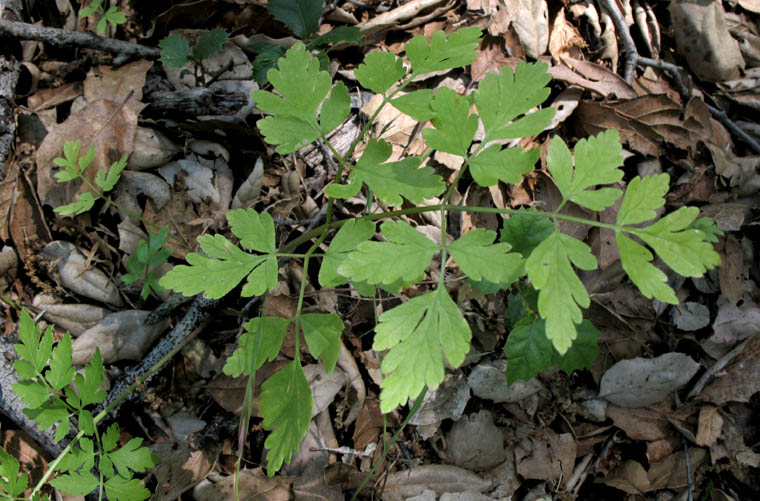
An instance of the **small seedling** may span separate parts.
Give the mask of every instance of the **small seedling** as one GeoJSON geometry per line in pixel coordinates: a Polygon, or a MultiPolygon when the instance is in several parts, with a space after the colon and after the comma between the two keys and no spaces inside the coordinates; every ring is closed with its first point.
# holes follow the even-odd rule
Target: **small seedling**
{"type": "MultiPolygon", "coordinates": [[[[202,62],[220,51],[228,39],[228,35],[223,29],[215,29],[203,33],[198,38],[195,44],[191,47],[187,39],[174,35],[162,39],[159,43],[161,49],[161,63],[170,68],[181,68],[192,63],[196,85],[205,86],[208,74],[202,62]]],[[[183,70],[180,75],[180,78],[187,74],[191,74],[190,70],[183,70]]]]}
{"type": "Polygon", "coordinates": [[[156,274],[156,268],[165,263],[172,252],[172,249],[162,247],[169,241],[168,227],[163,227],[157,232],[151,232],[149,236],[149,243],[141,239],[136,250],[131,256],[127,266],[128,270],[127,274],[122,275],[121,279],[126,284],[130,284],[143,279],[144,284],[141,290],[141,298],[146,300],[152,291],[157,294],[161,294],[164,290],[158,283],[160,277],[156,274]]]}
{"type": "MultiPolygon", "coordinates": [[[[119,448],[120,431],[117,424],[111,424],[102,434],[96,426],[107,414],[108,408],[94,417],[90,409],[105,400],[107,394],[102,388],[105,376],[102,356],[98,349],[81,373],[76,372],[72,362],[72,339],[68,333],[56,343],[50,326],[43,333],[26,311],[22,311],[18,323],[20,344],[13,346],[19,358],[13,364],[20,381],[11,386],[27,407],[23,411],[43,431],[56,426],[55,441],[63,440],[70,432],[70,420],[75,419],[79,431],[60,455],[52,461],[42,478],[33,488],[29,499],[48,499],[40,491],[47,482],[62,492],[73,495],[86,495],[98,489],[98,496],[115,501],[137,501],[149,498],[151,494],[134,474],[144,472],[158,464],[159,459],[146,448],[141,446],[142,438],[133,438],[119,448]]],[[[0,448],[0,497],[18,499],[29,486],[28,476],[19,472],[19,462],[0,448]]]]}
{"type": "Polygon", "coordinates": [[[80,14],[81,17],[88,17],[94,14],[98,14],[100,18],[96,26],[97,34],[103,34],[106,30],[108,24],[111,24],[114,28],[126,22],[126,16],[115,6],[110,7],[109,9],[105,10],[103,4],[104,0],[92,0],[89,6],[81,9],[80,14]]]}

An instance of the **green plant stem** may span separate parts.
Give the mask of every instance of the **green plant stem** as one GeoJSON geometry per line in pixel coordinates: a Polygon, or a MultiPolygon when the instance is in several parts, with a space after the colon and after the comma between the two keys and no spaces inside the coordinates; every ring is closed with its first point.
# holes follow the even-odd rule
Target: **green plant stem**
{"type": "MultiPolygon", "coordinates": [[[[514,215],[518,214],[529,217],[537,217],[551,219],[559,219],[611,230],[617,232],[623,231],[635,234],[640,228],[627,227],[622,225],[610,224],[569,215],[550,212],[528,212],[515,209],[502,209],[490,207],[469,207],[441,204],[414,207],[363,216],[358,219],[376,220],[435,211],[448,211],[514,215]]],[[[327,222],[287,243],[281,249],[281,253],[286,253],[320,234],[326,229],[338,229],[352,218],[342,220],[327,222]]]]}
{"type": "Polygon", "coordinates": [[[404,420],[384,448],[379,459],[372,467],[365,477],[364,481],[359,486],[350,500],[352,501],[356,500],[358,496],[369,480],[375,472],[378,466],[383,463],[390,449],[398,439],[401,433],[405,428],[411,419],[419,410],[423,402],[427,392],[427,387],[424,387],[422,391],[415,401],[412,407],[404,420]]]}

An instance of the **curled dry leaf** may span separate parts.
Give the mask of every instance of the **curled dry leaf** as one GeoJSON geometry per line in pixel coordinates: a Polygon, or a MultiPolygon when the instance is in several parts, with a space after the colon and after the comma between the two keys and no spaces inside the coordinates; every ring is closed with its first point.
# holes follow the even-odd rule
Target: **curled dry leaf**
{"type": "Polygon", "coordinates": [[[98,306],[83,304],[64,304],[56,297],[46,294],[39,294],[33,298],[33,305],[45,312],[44,316],[45,320],[54,324],[62,330],[70,332],[75,337],[79,336],[88,329],[94,326],[110,313],[108,309],[98,306]]]}
{"type": "Polygon", "coordinates": [[[127,169],[140,171],[160,166],[169,161],[174,155],[180,151],[179,147],[157,130],[144,127],[137,127],[134,142],[134,148],[129,157],[127,165],[127,169]]]}
{"type": "MultiPolygon", "coordinates": [[[[410,420],[410,424],[421,426],[434,426],[428,435],[432,436],[437,430],[439,423],[446,419],[459,420],[463,415],[466,405],[470,398],[470,387],[464,375],[460,372],[446,374],[445,379],[437,389],[428,391],[419,410],[410,420]]],[[[419,430],[424,438],[428,438],[424,430],[419,430]]]]}
{"type": "Polygon", "coordinates": [[[170,189],[169,185],[156,175],[146,172],[137,172],[124,170],[121,174],[120,182],[117,184],[115,198],[116,202],[131,212],[129,213],[120,213],[122,220],[131,219],[135,219],[133,215],[142,213],[137,197],[140,195],[146,196],[152,200],[154,204],[159,210],[165,206],[170,200],[170,189]]]}
{"type": "Polygon", "coordinates": [[[205,165],[206,160],[191,154],[188,158],[172,162],[158,169],[160,173],[168,183],[176,189],[178,186],[183,184],[187,191],[188,197],[195,203],[200,204],[206,202],[218,203],[220,200],[220,195],[213,183],[213,171],[210,167],[205,165]]]}
{"type": "Polygon", "coordinates": [[[18,265],[18,258],[15,251],[12,247],[5,245],[0,252],[0,291],[4,291],[15,278],[18,265]]]}
{"type": "Polygon", "coordinates": [[[105,363],[111,363],[121,360],[141,360],[161,333],[168,327],[169,318],[152,325],[146,325],[145,320],[151,312],[140,310],[129,310],[111,314],[106,317],[95,326],[89,329],[76,339],[73,344],[73,364],[78,365],[87,364],[98,347],[105,363]]]}
{"type": "Polygon", "coordinates": [[[206,140],[196,139],[189,141],[188,145],[191,151],[199,155],[206,157],[214,156],[223,158],[225,162],[229,162],[230,156],[229,151],[220,144],[206,140]]]}
{"type": "Polygon", "coordinates": [[[157,483],[156,491],[151,499],[155,501],[167,501],[174,500],[180,497],[182,493],[192,488],[202,481],[211,470],[214,463],[214,453],[203,449],[191,451],[185,443],[169,441],[156,444],[150,448],[163,460],[153,470],[157,483]]]}
{"type": "Polygon", "coordinates": [[[87,261],[84,255],[75,245],[65,241],[53,241],[46,245],[40,253],[40,258],[49,264],[48,272],[57,272],[57,277],[51,275],[51,278],[57,279],[62,286],[68,290],[90,299],[116,307],[124,306],[122,300],[115,285],[103,272],[96,268],[87,266],[87,261]]]}
{"type": "Polygon", "coordinates": [[[321,364],[310,364],[303,368],[306,378],[309,383],[312,393],[314,401],[312,412],[313,417],[325,410],[333,401],[337,393],[345,386],[347,381],[345,373],[341,369],[335,368],[329,375],[321,364]]]}
{"type": "Polygon", "coordinates": [[[667,353],[658,357],[650,359],[638,358],[620,361],[608,369],[602,377],[600,385],[600,396],[616,406],[631,408],[644,407],[658,402],[687,384],[701,366],[683,353],[667,353]]]}
{"type": "Polygon", "coordinates": [[[260,194],[263,180],[264,168],[263,158],[259,157],[256,161],[253,169],[251,173],[242,184],[234,195],[231,205],[231,209],[247,208],[252,206],[257,200],[260,194]]]}

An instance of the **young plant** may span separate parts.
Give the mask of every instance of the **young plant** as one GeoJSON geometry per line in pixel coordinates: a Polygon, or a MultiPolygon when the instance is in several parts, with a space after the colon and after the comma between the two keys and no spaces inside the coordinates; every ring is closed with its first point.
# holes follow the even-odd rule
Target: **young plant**
{"type": "MultiPolygon", "coordinates": [[[[302,43],[296,43],[267,75],[276,92],[256,91],[252,97],[267,116],[256,123],[267,142],[285,156],[320,138],[340,161],[336,179],[325,191],[329,198],[325,224],[277,249],[272,216],[249,209],[228,212],[230,229],[240,245],[219,234],[198,237],[203,254],[193,253],[160,280],[161,285],[187,295],[202,294],[219,299],[243,282],[241,296],[265,295],[277,285],[278,257],[303,258],[303,276],[295,318],[258,317],[248,322],[239,346],[223,370],[229,375],[254,374],[264,361],[277,357],[286,328],[291,322],[304,334],[310,353],[331,369],[343,327],[337,316],[302,313],[305,287],[315,261],[321,258],[318,279],[322,287],[334,287],[350,281],[362,294],[373,295],[376,287],[397,292],[422,280],[435,255],[440,255],[439,281],[428,290],[381,314],[372,347],[385,355],[382,362],[381,411],[389,412],[442,383],[446,366],[459,367],[470,349],[471,329],[446,288],[450,257],[463,275],[481,287],[513,288],[519,296],[511,307],[514,323],[506,348],[510,381],[531,376],[555,363],[565,372],[588,366],[596,353],[596,330],[581,314],[590,304],[589,294],[575,269],[596,270],[597,260],[587,244],[559,230],[566,220],[606,229],[615,233],[624,271],[645,297],[671,304],[679,302],[664,273],[652,264],[655,252],[675,273],[696,278],[721,262],[711,243],[718,231],[712,220],[698,219],[699,209],[685,206],[655,221],[656,210],[664,206],[669,184],[668,174],[632,178],[624,191],[612,186],[624,177],[619,132],[612,129],[575,143],[574,153],[558,135],[553,138],[545,161],[563,199],[552,211],[502,209],[453,205],[450,198],[461,178],[468,175],[481,187],[520,182],[535,167],[540,151],[501,146],[504,140],[538,135],[550,124],[554,109],[540,107],[549,95],[547,65],[519,63],[514,70],[507,66],[486,76],[471,95],[461,96],[449,88],[400,92],[420,75],[469,65],[476,55],[481,34],[479,28],[468,28],[448,36],[436,31],[429,42],[419,35],[405,45],[408,66],[392,53],[371,52],[354,72],[361,86],[382,95],[382,103],[343,157],[326,139],[349,115],[350,101],[346,85],[334,82],[302,43]],[[422,130],[428,151],[389,162],[392,146],[383,139],[371,138],[358,161],[350,163],[355,147],[387,104],[431,127],[422,130]],[[500,234],[479,227],[447,243],[448,213],[465,211],[508,215],[500,234]],[[401,207],[405,200],[415,206],[341,220],[333,220],[334,199],[353,197],[364,189],[388,207],[401,207]],[[459,156],[465,161],[449,185],[423,161],[435,150],[459,156]],[[442,240],[436,243],[417,231],[400,217],[433,211],[440,213],[442,240]],[[623,199],[615,224],[567,215],[561,211],[570,202],[596,213],[623,199]],[[308,241],[312,244],[304,254],[291,251],[308,241]],[[332,234],[325,254],[314,252],[332,234]],[[432,197],[440,197],[440,204],[422,205],[432,197]],[[474,141],[480,124],[483,132],[482,140],[474,141]]],[[[264,383],[259,409],[270,435],[266,441],[268,470],[271,474],[292,458],[308,429],[312,400],[296,347],[296,358],[264,383]]]]}
{"type": "Polygon", "coordinates": [[[124,154],[119,161],[113,163],[107,173],[101,170],[96,173],[95,185],[83,174],[95,158],[96,146],[94,142],[83,156],[79,156],[81,141],[66,141],[63,148],[64,156],[54,159],[55,165],[64,168],[53,175],[59,183],[64,183],[79,179],[90,188],[92,192],[87,191],[79,194],[75,202],[55,208],[55,212],[64,215],[78,215],[89,211],[98,199],[105,198],[105,194],[112,190],[120,179],[120,175],[127,163],[128,155],[124,154]]]}
{"type": "MultiPolygon", "coordinates": [[[[102,388],[105,372],[99,349],[81,373],[77,373],[72,363],[72,339],[68,333],[58,342],[54,341],[52,329],[48,327],[43,335],[26,310],[22,311],[18,325],[20,343],[13,347],[20,358],[13,365],[21,380],[11,387],[26,405],[24,413],[44,431],[56,425],[55,440],[60,441],[70,433],[70,420],[75,418],[79,431],[60,455],[49,464],[48,470],[33,489],[29,499],[40,499],[42,487],[49,481],[51,485],[62,492],[73,495],[85,495],[97,489],[100,499],[104,492],[107,499],[116,501],[139,500],[150,498],[150,493],[133,474],[142,473],[158,464],[159,459],[146,448],[141,446],[142,438],[133,438],[119,448],[118,444],[120,433],[118,425],[114,423],[101,434],[96,425],[107,415],[108,409],[93,417],[90,408],[105,401],[106,393],[102,388]],[[97,463],[97,475],[92,472],[97,463]]],[[[19,462],[0,448],[0,497],[18,499],[29,486],[28,476],[19,473],[19,462]]]]}
{"type": "Polygon", "coordinates": [[[127,285],[143,279],[144,284],[141,290],[141,298],[146,300],[152,291],[160,295],[164,290],[158,283],[159,277],[155,269],[165,263],[172,252],[172,249],[162,247],[169,241],[168,227],[164,226],[157,232],[151,232],[149,235],[149,243],[141,239],[136,250],[131,256],[127,266],[128,270],[127,274],[122,275],[121,280],[127,285]]]}
{"type": "MultiPolygon", "coordinates": [[[[60,184],[80,179],[90,187],[94,193],[86,192],[79,194],[75,202],[55,208],[54,211],[63,215],[78,215],[89,211],[97,200],[102,198],[108,203],[121,210],[126,210],[105,195],[112,190],[119,181],[121,172],[126,166],[128,155],[123,155],[118,162],[113,163],[108,172],[98,171],[95,178],[95,187],[84,174],[86,170],[93,160],[96,152],[96,145],[92,144],[86,154],[79,156],[81,142],[77,141],[67,141],[64,145],[64,157],[54,158],[54,163],[63,169],[54,175],[60,184]]],[[[158,232],[149,234],[149,244],[141,239],[135,252],[128,263],[128,273],[122,276],[122,281],[127,285],[142,279],[145,283],[141,291],[141,298],[146,299],[152,290],[159,294],[164,291],[158,284],[158,277],[154,269],[166,262],[173,249],[162,249],[169,239],[169,227],[161,227],[158,232]]]]}
{"type": "MultiPolygon", "coordinates": [[[[341,42],[345,42],[357,44],[361,43],[362,37],[360,29],[353,26],[341,26],[319,36],[311,38],[319,28],[324,0],[272,0],[267,3],[267,8],[272,16],[287,26],[296,36],[304,41],[308,51],[314,53],[320,63],[320,69],[328,70],[329,60],[326,51],[333,45],[341,42]]],[[[276,68],[277,62],[286,52],[284,47],[263,42],[257,42],[247,47],[258,55],[253,61],[254,79],[261,85],[268,83],[267,74],[269,69],[276,68]]]]}
{"type": "Polygon", "coordinates": [[[103,4],[104,0],[92,0],[89,6],[81,9],[80,14],[81,17],[88,17],[94,14],[98,14],[100,18],[96,26],[97,33],[102,35],[106,30],[108,24],[111,24],[114,28],[122,24],[126,23],[126,16],[115,6],[110,7],[109,9],[105,10],[103,4]]]}
{"type": "MultiPolygon", "coordinates": [[[[203,33],[198,38],[195,44],[191,47],[187,39],[176,35],[167,37],[158,42],[161,49],[161,62],[166,66],[172,68],[181,68],[192,63],[194,76],[197,86],[204,86],[206,82],[206,77],[209,76],[202,62],[221,50],[229,35],[223,29],[215,29],[203,33]]],[[[190,70],[183,70],[180,75],[181,78],[186,74],[191,74],[190,70]]]]}

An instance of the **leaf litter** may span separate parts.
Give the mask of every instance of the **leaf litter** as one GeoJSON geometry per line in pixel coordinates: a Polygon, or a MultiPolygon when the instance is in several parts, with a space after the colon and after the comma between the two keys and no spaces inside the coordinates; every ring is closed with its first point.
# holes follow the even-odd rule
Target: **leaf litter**
{"type": "MultiPolygon", "coordinates": [[[[398,38],[486,18],[494,49],[482,52],[469,75],[477,82],[492,70],[519,68],[518,58],[546,60],[555,88],[548,100],[560,110],[551,127],[561,132],[550,145],[544,135],[531,138],[543,160],[561,144],[610,128],[618,129],[627,152],[626,169],[641,170],[654,156],[679,191],[666,202],[674,208],[696,199],[728,235],[718,241],[724,263],[712,289],[663,277],[682,304],[672,311],[593,270],[582,276],[584,283],[608,284],[582,304],[599,333],[599,354],[592,370],[567,377],[552,368],[506,387],[508,364],[493,348],[467,354],[458,348],[449,355],[467,360],[463,369],[445,372],[444,381],[391,453],[395,461],[380,465],[375,478],[381,499],[454,499],[454,492],[469,499],[530,498],[557,489],[586,500],[629,494],[650,496],[712,491],[752,498],[758,483],[757,414],[758,370],[756,236],[757,155],[709,113],[716,98],[736,104],[732,117],[749,135],[758,133],[741,110],[757,111],[757,26],[751,1],[729,12],[714,3],[716,29],[684,34],[684,27],[696,14],[671,7],[671,39],[659,28],[667,9],[638,5],[636,23],[653,58],[661,46],[675,49],[693,75],[717,83],[685,101],[666,72],[643,68],[628,83],[618,67],[624,60],[610,15],[585,2],[566,9],[540,1],[469,2],[432,18],[436,22],[378,32],[368,46],[400,54],[404,48],[398,38]],[[717,54],[730,54],[717,65],[703,65],[717,54]],[[686,53],[684,44],[701,49],[698,58],[686,53]],[[673,392],[689,401],[682,407],[673,401],[673,392]]],[[[298,218],[291,211],[309,199],[320,204],[319,165],[281,165],[263,143],[251,143],[249,136],[217,133],[248,127],[238,120],[216,116],[193,120],[143,116],[143,92],[159,85],[194,86],[194,79],[175,70],[167,82],[153,75],[150,62],[93,65],[81,73],[70,72],[53,51],[28,61],[63,86],[38,88],[26,100],[39,113],[23,115],[48,130],[43,141],[26,132],[19,135],[21,157],[4,172],[9,196],[2,205],[5,249],[16,248],[24,271],[5,274],[4,296],[38,307],[56,330],[82,334],[74,343],[75,353],[90,353],[97,345],[109,362],[142,356],[165,325],[141,334],[142,320],[159,302],[142,302],[132,290],[115,287],[130,252],[118,245],[119,224],[134,217],[105,208],[75,221],[52,218],[47,209],[72,201],[74,191],[53,181],[54,163],[66,140],[82,139],[98,145],[91,178],[125,153],[138,149],[147,160],[125,172],[123,205],[157,226],[170,225],[175,258],[196,250],[196,237],[221,226],[218,215],[230,207],[283,206],[282,218],[298,218]],[[288,192],[279,186],[294,171],[300,189],[288,192]],[[36,163],[35,179],[18,167],[36,163]],[[190,146],[191,141],[207,141],[205,148],[190,146]]],[[[320,467],[269,480],[258,466],[266,453],[261,429],[274,425],[254,419],[245,442],[246,459],[255,467],[242,470],[241,499],[280,499],[313,495],[340,499],[342,489],[356,488],[374,459],[333,451],[381,449],[384,425],[395,427],[404,416],[394,412],[383,422],[377,400],[381,387],[368,375],[378,370],[376,353],[361,338],[384,305],[358,304],[339,286],[331,310],[351,314],[340,366],[364,379],[360,406],[352,410],[357,385],[313,365],[290,371],[288,384],[304,383],[319,389],[306,442],[297,455],[320,452],[320,467]]],[[[131,434],[147,435],[156,452],[169,449],[157,471],[158,499],[171,499],[191,489],[196,499],[226,498],[232,490],[229,463],[237,444],[235,425],[245,391],[245,379],[221,375],[221,366],[202,376],[199,362],[187,352],[173,362],[159,381],[142,390],[144,402],[118,419],[140,418],[143,430],[125,425],[131,434]],[[174,447],[176,416],[185,416],[195,424],[174,447]]],[[[420,149],[428,126],[406,121],[388,106],[377,122],[386,142],[359,145],[354,158],[372,168],[357,177],[371,188],[373,171],[420,149]]],[[[557,190],[577,190],[579,204],[562,209],[582,211],[602,195],[584,193],[584,185],[555,185],[541,172],[528,172],[519,185],[486,193],[498,206],[517,207],[529,200],[552,210],[557,190]]],[[[504,291],[474,296],[466,303],[468,321],[504,344],[514,327],[506,318],[504,291]]],[[[233,304],[199,335],[204,347],[221,356],[233,349],[242,304],[233,304]]],[[[186,21],[177,8],[158,4],[137,31],[163,38],[170,23],[186,21]]],[[[239,47],[229,44],[214,69],[252,72],[239,47]]],[[[445,318],[455,293],[428,297],[414,290],[415,302],[445,318]]],[[[466,91],[469,77],[450,73],[423,83],[466,91]]],[[[357,74],[352,53],[337,51],[334,58],[343,75],[357,74]]],[[[284,27],[266,16],[261,31],[292,44],[284,27]]],[[[380,10],[345,3],[346,12],[371,20],[380,10]]],[[[283,275],[269,275],[286,299],[297,293],[283,275]]],[[[437,156],[416,167],[456,170],[456,165],[437,156]]],[[[483,197],[460,184],[456,195],[470,203],[483,204],[483,197]]],[[[366,270],[353,270],[357,280],[395,281],[366,270]]],[[[248,94],[255,87],[225,83],[215,90],[248,94]]],[[[251,17],[262,7],[239,5],[233,14],[251,17]]],[[[582,269],[586,248],[566,257],[582,269]]],[[[220,27],[234,31],[236,15],[226,14],[220,27]]],[[[296,230],[278,226],[278,241],[296,235],[296,230]]],[[[352,113],[372,114],[373,102],[353,107],[352,113]]],[[[460,254],[457,266],[478,266],[470,256],[460,254]]],[[[665,269],[660,261],[641,261],[648,271],[665,269]]],[[[256,395],[270,365],[285,366],[286,360],[265,363],[256,395]]],[[[491,229],[478,219],[463,220],[471,228],[491,229]]],[[[376,251],[378,262],[389,266],[388,255],[376,251]]],[[[300,36],[321,27],[302,25],[300,36]]],[[[591,246],[595,235],[578,235],[591,246]]],[[[342,209],[351,215],[356,208],[347,202],[342,209]]],[[[8,331],[14,321],[10,313],[4,319],[8,331]]],[[[485,239],[482,251],[497,244],[485,239]]],[[[614,255],[603,268],[615,267],[614,255]]],[[[271,315],[291,318],[285,310],[271,315]]]]}

